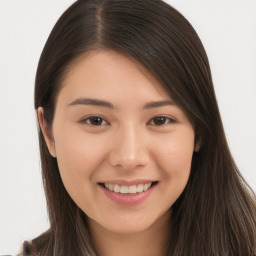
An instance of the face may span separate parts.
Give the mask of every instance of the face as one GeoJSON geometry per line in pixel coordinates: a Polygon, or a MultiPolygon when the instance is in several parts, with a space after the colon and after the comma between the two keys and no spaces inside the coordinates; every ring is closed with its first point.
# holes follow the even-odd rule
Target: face
{"type": "Polygon", "coordinates": [[[88,215],[91,225],[97,225],[109,231],[120,233],[129,233],[143,231],[160,221],[168,214],[170,208],[184,190],[189,177],[193,152],[195,148],[194,135],[194,130],[188,118],[179,106],[175,104],[155,78],[144,68],[133,60],[112,51],[93,52],[79,59],[71,68],[57,97],[55,114],[50,132],[46,130],[41,107],[38,112],[39,119],[50,153],[57,158],[60,174],[66,189],[76,204],[88,215]]]}

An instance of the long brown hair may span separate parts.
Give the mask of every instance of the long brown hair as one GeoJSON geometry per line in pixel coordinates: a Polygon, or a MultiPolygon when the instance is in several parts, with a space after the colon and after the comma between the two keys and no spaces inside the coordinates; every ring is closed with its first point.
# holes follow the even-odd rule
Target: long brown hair
{"type": "MultiPolygon", "coordinates": [[[[138,61],[154,75],[173,99],[187,114],[195,128],[196,139],[200,144],[200,151],[193,155],[190,178],[184,191],[172,207],[171,227],[170,232],[171,238],[166,255],[179,256],[221,256],[226,255],[247,256],[256,255],[255,249],[256,233],[256,214],[255,195],[242,177],[230,153],[225,136],[214,91],[208,59],[203,46],[196,32],[187,20],[177,11],[166,3],[160,0],[78,0],[62,15],[54,27],[44,47],[38,66],[35,84],[35,109],[43,106],[46,123],[51,126],[54,115],[55,101],[63,80],[72,63],[80,56],[88,51],[110,49],[129,56],[138,61]]],[[[39,137],[43,179],[50,223],[50,229],[30,243],[30,247],[36,255],[52,255],[59,256],[82,255],[93,256],[97,255],[92,244],[86,216],[72,200],[65,189],[60,176],[56,159],[50,156],[40,128],[39,137]]]]}

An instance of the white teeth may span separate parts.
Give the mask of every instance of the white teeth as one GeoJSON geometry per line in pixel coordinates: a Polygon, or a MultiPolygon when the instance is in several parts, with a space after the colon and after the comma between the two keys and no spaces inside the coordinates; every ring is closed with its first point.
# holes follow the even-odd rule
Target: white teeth
{"type": "Polygon", "coordinates": [[[148,188],[149,188],[151,184],[145,184],[143,190],[144,188],[144,191],[148,190],[148,188]]]}
{"type": "Polygon", "coordinates": [[[114,192],[120,192],[120,186],[116,184],[114,186],[114,192]]]}
{"type": "Polygon", "coordinates": [[[121,186],[120,190],[120,194],[121,193],[123,194],[128,193],[129,189],[129,187],[127,186],[121,186]]]}
{"type": "Polygon", "coordinates": [[[136,185],[131,185],[133,186],[129,186],[129,192],[130,194],[134,194],[138,192],[137,191],[136,185]]]}
{"type": "Polygon", "coordinates": [[[144,192],[148,190],[151,187],[152,183],[141,184],[128,186],[121,185],[108,183],[104,183],[105,188],[106,188],[111,191],[118,193],[127,194],[134,194],[144,192]]]}
{"type": "Polygon", "coordinates": [[[115,190],[114,189],[114,185],[109,183],[105,183],[109,185],[108,186],[107,188],[111,191],[115,190]]]}
{"type": "Polygon", "coordinates": [[[139,184],[138,186],[137,184],[137,189],[138,193],[143,192],[144,188],[144,185],[143,184],[139,184]]]}

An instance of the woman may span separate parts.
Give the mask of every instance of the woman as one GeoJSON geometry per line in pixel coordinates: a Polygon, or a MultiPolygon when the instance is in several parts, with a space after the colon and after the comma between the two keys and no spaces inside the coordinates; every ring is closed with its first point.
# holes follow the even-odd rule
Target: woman
{"type": "Polygon", "coordinates": [[[208,60],[202,44],[195,31],[184,17],[166,3],[159,0],[121,0],[78,0],[62,15],[49,36],[39,62],[35,87],[35,102],[40,128],[39,133],[43,178],[51,226],[49,230],[29,243],[24,244],[24,255],[134,255],[205,255],[255,255],[256,227],[255,196],[241,176],[229,152],[214,92],[208,60]]]}

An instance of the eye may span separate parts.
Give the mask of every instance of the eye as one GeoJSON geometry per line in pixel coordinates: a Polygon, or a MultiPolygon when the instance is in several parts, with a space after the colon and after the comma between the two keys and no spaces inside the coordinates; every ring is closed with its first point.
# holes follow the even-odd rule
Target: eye
{"type": "Polygon", "coordinates": [[[108,125],[108,122],[101,117],[99,116],[90,116],[80,121],[82,123],[83,123],[94,126],[101,126],[108,125]]]}
{"type": "Polygon", "coordinates": [[[172,118],[164,116],[157,116],[150,120],[149,125],[161,126],[165,126],[166,125],[169,123],[177,123],[175,122],[177,121],[172,118]]]}

